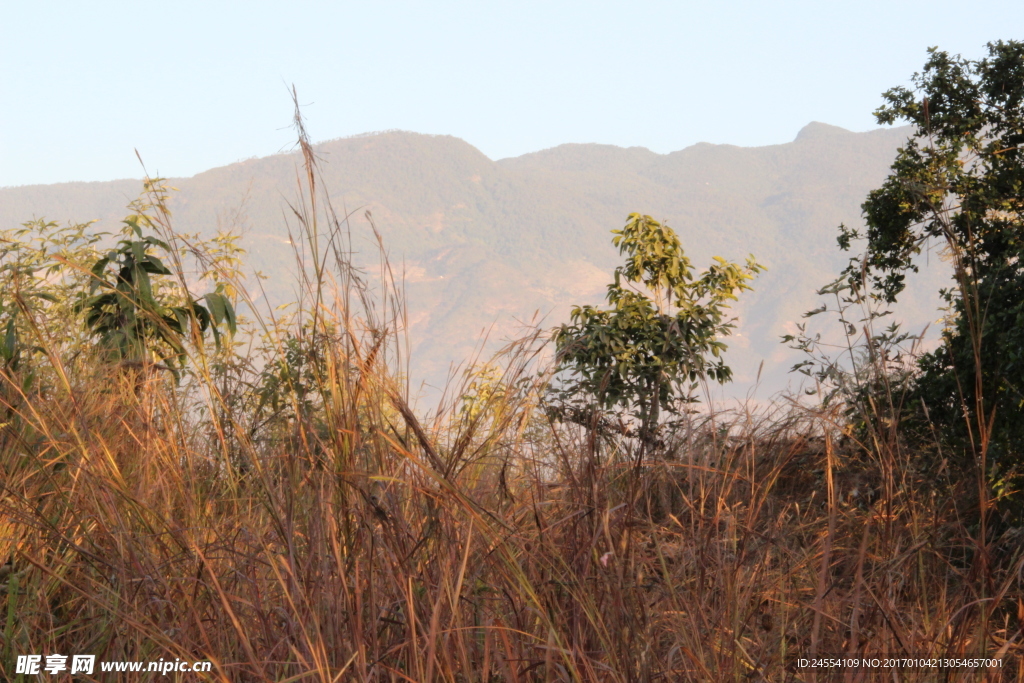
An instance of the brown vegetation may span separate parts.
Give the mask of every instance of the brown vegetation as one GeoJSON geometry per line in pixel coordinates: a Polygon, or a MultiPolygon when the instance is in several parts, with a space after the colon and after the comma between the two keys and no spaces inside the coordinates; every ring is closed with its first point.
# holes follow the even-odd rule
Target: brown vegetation
{"type": "Polygon", "coordinates": [[[200,347],[191,350],[191,377],[179,387],[167,373],[114,366],[67,353],[43,337],[36,339],[53,381],[28,389],[15,369],[0,375],[1,560],[7,558],[2,595],[2,676],[13,680],[14,656],[27,653],[92,653],[105,660],[210,659],[215,681],[604,681],[1021,680],[1021,544],[1018,530],[979,548],[970,481],[939,485],[916,474],[915,458],[892,433],[863,447],[846,435],[838,412],[785,404],[765,414],[694,414],[666,433],[657,456],[634,468],[635,439],[549,422],[538,407],[544,383],[533,367],[534,339],[508,348],[498,373],[474,373],[429,420],[414,413],[403,385],[402,303],[385,262],[376,293],[348,266],[345,226],[322,201],[312,152],[306,147],[306,194],[294,207],[303,264],[300,302],[288,318],[266,314],[253,328],[265,339],[262,359],[200,347]],[[798,667],[798,658],[824,654],[881,657],[998,657],[1002,669],[813,670],[798,667]]]}

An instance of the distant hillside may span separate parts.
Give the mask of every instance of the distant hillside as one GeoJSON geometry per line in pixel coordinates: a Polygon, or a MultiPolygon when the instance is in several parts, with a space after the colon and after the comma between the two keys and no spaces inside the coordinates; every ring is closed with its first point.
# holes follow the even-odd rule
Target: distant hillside
{"type": "MultiPolygon", "coordinates": [[[[621,226],[629,212],[648,213],[674,227],[698,267],[715,255],[738,261],[753,253],[767,268],[738,308],[742,323],[728,355],[738,374],[732,393],[743,394],[765,359],[762,395],[783,385],[794,358],[778,341],[815,302],[814,290],[831,279],[847,259],[835,246],[836,226],[860,224],[860,203],[884,178],[897,149],[910,132],[905,127],[860,133],[812,122],[791,143],[755,148],[702,144],[662,156],[643,148],[573,144],[494,162],[459,138],[392,132],[331,141],[317,145],[327,186],[338,210],[354,211],[353,226],[363,237],[368,262],[376,262],[363,212],[370,209],[396,264],[404,264],[409,300],[415,378],[435,384],[443,382],[450,365],[470,357],[484,330],[493,325],[491,349],[538,310],[549,326],[566,320],[571,304],[600,303],[618,257],[608,231],[621,226]]],[[[245,228],[251,266],[272,276],[265,285],[274,303],[291,299],[290,256],[285,223],[286,200],[295,196],[296,154],[286,154],[234,164],[170,182],[179,189],[172,204],[178,230],[208,233],[235,223],[245,228]]],[[[62,221],[99,219],[98,229],[114,229],[142,185],[134,179],[106,182],[0,188],[0,227],[12,227],[34,216],[62,221]]],[[[936,298],[911,293],[902,311],[915,326],[935,318],[936,298]]],[[[915,292],[935,291],[941,276],[933,272],[915,292]]]]}

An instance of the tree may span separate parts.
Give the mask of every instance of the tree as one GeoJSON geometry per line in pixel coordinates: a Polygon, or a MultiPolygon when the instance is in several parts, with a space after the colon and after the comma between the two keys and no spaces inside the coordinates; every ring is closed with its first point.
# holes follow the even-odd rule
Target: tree
{"type": "Polygon", "coordinates": [[[220,327],[225,326],[232,335],[236,328],[236,316],[229,297],[223,292],[223,286],[203,297],[206,305],[193,298],[181,281],[178,293],[162,291],[152,276],[172,276],[172,272],[153,251],[160,250],[171,255],[171,246],[156,237],[143,234],[143,226],[155,229],[154,220],[146,211],[154,208],[166,215],[166,192],[159,179],[146,180],[146,193],[154,199],[155,205],[144,204],[141,200],[132,205],[139,212],[124,219],[123,238],[117,243],[117,247],[98,259],[91,267],[91,281],[87,292],[80,292],[76,308],[85,315],[85,325],[109,360],[132,364],[163,363],[177,378],[187,359],[186,342],[200,343],[206,331],[212,328],[216,344],[220,345],[220,327]]]}
{"type": "Polygon", "coordinates": [[[727,346],[719,340],[733,330],[733,321],[725,317],[728,306],[762,268],[750,257],[744,267],[716,257],[713,264],[697,278],[674,230],[650,217],[633,213],[622,230],[613,230],[613,243],[626,258],[626,264],[617,268],[607,294],[608,310],[587,306],[573,308],[570,324],[562,326],[555,335],[558,365],[563,374],[562,398],[581,401],[587,406],[594,400],[603,409],[619,406],[640,421],[640,437],[646,448],[650,446],[662,411],[677,412],[679,400],[692,402],[695,383],[708,378],[722,383],[731,379],[732,372],[720,356],[727,346]]]}
{"type": "MultiPolygon", "coordinates": [[[[866,226],[866,251],[852,261],[844,274],[852,286],[863,286],[878,300],[893,303],[904,288],[906,273],[918,271],[912,259],[929,243],[938,239],[953,267],[955,285],[942,291],[950,309],[940,348],[920,358],[913,394],[919,406],[985,468],[994,481],[1024,461],[1024,247],[1024,42],[990,42],[987,57],[974,61],[931,48],[923,72],[914,75],[912,88],[897,87],[884,94],[886,104],[875,113],[879,124],[909,121],[917,130],[898,154],[885,184],[870,193],[863,207],[866,226]]],[[[861,234],[841,226],[839,245],[847,250],[861,234]]]]}

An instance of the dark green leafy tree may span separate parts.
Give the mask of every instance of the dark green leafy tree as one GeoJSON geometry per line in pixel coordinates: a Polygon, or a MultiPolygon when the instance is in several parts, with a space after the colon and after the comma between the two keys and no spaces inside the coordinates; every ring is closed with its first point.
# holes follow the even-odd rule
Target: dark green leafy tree
{"type": "MultiPolygon", "coordinates": [[[[154,227],[151,217],[143,212],[125,218],[123,236],[115,247],[91,266],[91,282],[88,291],[80,293],[77,309],[84,314],[84,323],[110,361],[132,364],[162,364],[178,378],[187,361],[187,345],[191,343],[198,346],[207,330],[212,329],[217,345],[221,343],[221,326],[233,335],[236,329],[236,316],[230,300],[221,287],[199,300],[192,297],[181,282],[177,288],[155,278],[174,275],[155,252],[171,253],[170,245],[152,235],[144,235],[143,226],[154,227]]],[[[162,195],[155,181],[147,181],[147,190],[153,192],[156,187],[157,208],[163,208],[162,195]]]]}
{"type": "Polygon", "coordinates": [[[726,314],[730,302],[735,300],[761,268],[751,257],[744,267],[716,257],[714,263],[697,277],[674,231],[649,216],[633,213],[622,230],[613,230],[613,243],[626,258],[625,265],[617,268],[607,294],[608,308],[585,306],[573,308],[570,324],[562,326],[556,334],[557,359],[563,375],[560,392],[563,406],[570,406],[567,413],[590,413],[592,403],[603,409],[618,408],[639,421],[641,440],[649,447],[662,412],[677,413],[681,403],[693,401],[694,390],[699,382],[706,379],[725,383],[733,375],[721,356],[726,347],[721,340],[735,327],[726,314]]]}
{"type": "MultiPolygon", "coordinates": [[[[990,42],[987,57],[973,61],[932,48],[923,71],[913,77],[913,88],[897,87],[884,94],[886,104],[875,113],[879,123],[911,122],[917,130],[898,154],[887,181],[864,202],[866,251],[852,260],[845,274],[852,287],[863,287],[879,301],[894,302],[904,288],[906,274],[917,270],[913,259],[930,242],[939,241],[953,267],[954,285],[942,293],[950,307],[941,347],[921,358],[913,393],[919,408],[960,445],[968,461],[979,461],[996,484],[1005,486],[1024,459],[1024,231],[1024,42],[990,42]]],[[[861,234],[841,227],[840,246],[847,250],[861,234]]]]}

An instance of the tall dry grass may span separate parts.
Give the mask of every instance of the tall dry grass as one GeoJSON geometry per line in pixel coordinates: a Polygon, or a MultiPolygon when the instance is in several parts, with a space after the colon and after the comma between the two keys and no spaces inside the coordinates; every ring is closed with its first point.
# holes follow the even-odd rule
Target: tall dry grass
{"type": "Polygon", "coordinates": [[[1021,534],[1012,530],[979,549],[969,481],[938,487],[918,474],[915,458],[891,431],[865,449],[843,436],[839,413],[784,403],[759,414],[743,411],[696,415],[665,434],[662,450],[641,469],[634,468],[631,438],[548,422],[538,406],[544,383],[535,373],[536,338],[507,349],[501,376],[452,388],[449,400],[428,417],[412,409],[404,383],[403,299],[385,261],[374,279],[352,268],[348,224],[324,199],[312,150],[302,133],[304,193],[291,206],[300,277],[300,299],[290,317],[253,316],[265,340],[263,360],[194,352],[190,381],[178,387],[164,373],[74,362],[49,353],[58,382],[33,394],[10,372],[0,378],[1,558],[4,566],[0,675],[13,681],[15,656],[30,653],[94,654],[103,660],[209,659],[214,665],[210,680],[243,681],[839,681],[1022,681],[1021,534]],[[1000,669],[812,669],[798,667],[799,658],[816,656],[1001,657],[1000,669]]]}

